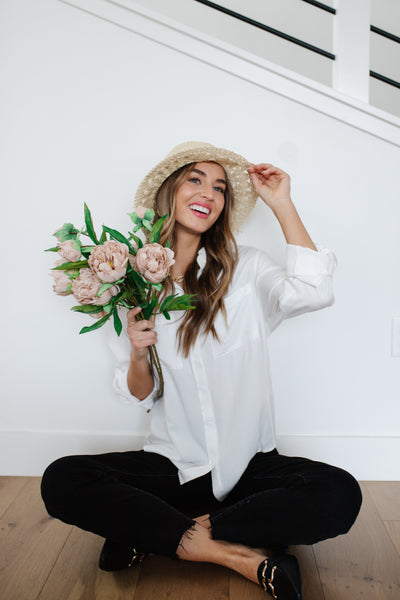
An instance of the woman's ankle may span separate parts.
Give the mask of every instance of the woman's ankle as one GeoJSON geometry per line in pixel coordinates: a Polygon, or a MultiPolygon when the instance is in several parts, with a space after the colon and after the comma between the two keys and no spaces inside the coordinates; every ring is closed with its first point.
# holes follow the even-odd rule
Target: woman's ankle
{"type": "Polygon", "coordinates": [[[193,518],[198,524],[207,529],[211,530],[210,514],[204,514],[193,518]]]}

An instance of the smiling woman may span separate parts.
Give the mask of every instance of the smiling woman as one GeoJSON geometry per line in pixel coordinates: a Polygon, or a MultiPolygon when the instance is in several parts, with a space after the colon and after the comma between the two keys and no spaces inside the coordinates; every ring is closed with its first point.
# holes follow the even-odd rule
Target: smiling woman
{"type": "Polygon", "coordinates": [[[142,451],[98,455],[65,457],[50,465],[43,476],[42,492],[49,514],[106,538],[99,564],[103,570],[122,570],[150,553],[186,560],[212,562],[234,569],[279,600],[298,600],[303,597],[300,573],[296,558],[286,552],[290,544],[310,544],[349,531],[361,506],[360,488],[352,476],[339,468],[306,459],[281,456],[276,449],[268,352],[268,336],[284,319],[333,304],[332,277],[337,262],[331,250],[314,245],[291,200],[289,174],[269,163],[252,164],[234,152],[203,143],[190,141],[173,149],[144,179],[136,194],[135,204],[154,209],[157,220],[166,215],[159,241],[176,252],[171,278],[166,280],[165,292],[196,294],[196,309],[176,314],[168,321],[162,313],[153,320],[136,321],[140,306],[122,315],[126,330],[114,349],[118,362],[113,383],[120,397],[151,412],[151,426],[142,451]],[[233,235],[254,206],[257,196],[271,209],[281,227],[287,243],[287,267],[276,265],[267,254],[255,248],[238,246],[233,235]],[[164,395],[156,400],[157,384],[149,364],[149,347],[156,342],[164,374],[164,395]]]}
{"type": "Polygon", "coordinates": [[[196,163],[188,172],[184,180],[177,189],[175,200],[175,220],[177,231],[177,236],[181,236],[183,232],[187,229],[195,235],[201,236],[201,234],[212,226],[219,217],[224,207],[225,201],[226,177],[224,170],[219,164],[210,162],[196,163]]]}

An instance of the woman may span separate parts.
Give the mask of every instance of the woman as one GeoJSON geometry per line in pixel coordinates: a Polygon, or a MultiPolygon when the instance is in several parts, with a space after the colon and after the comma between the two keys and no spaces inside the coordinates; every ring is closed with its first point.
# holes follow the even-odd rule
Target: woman
{"type": "Polygon", "coordinates": [[[169,242],[176,258],[166,287],[176,292],[197,294],[197,309],[173,316],[170,322],[160,315],[154,320],[135,321],[140,307],[126,313],[126,339],[112,342],[118,361],[114,384],[120,397],[151,411],[151,428],[142,451],[62,458],[49,466],[43,477],[42,492],[49,514],[107,538],[100,559],[100,567],[108,571],[123,568],[151,553],[187,560],[212,562],[226,566],[259,584],[276,599],[301,599],[301,580],[296,559],[285,551],[290,544],[310,544],[349,531],[361,506],[361,491],[352,476],[340,469],[306,459],[281,456],[275,448],[271,389],[266,338],[284,318],[329,306],[333,301],[331,278],[336,263],[333,253],[327,249],[315,247],[290,198],[290,176],[270,164],[253,165],[235,153],[200,142],[189,142],[178,146],[148,174],[137,190],[136,204],[154,208],[157,216],[170,215],[163,226],[161,243],[169,242]],[[273,212],[280,224],[288,246],[286,271],[273,263],[265,253],[250,247],[237,247],[233,234],[251,211],[258,195],[273,212]],[[165,381],[164,396],[156,400],[157,383],[149,367],[148,346],[157,344],[165,381]]]}

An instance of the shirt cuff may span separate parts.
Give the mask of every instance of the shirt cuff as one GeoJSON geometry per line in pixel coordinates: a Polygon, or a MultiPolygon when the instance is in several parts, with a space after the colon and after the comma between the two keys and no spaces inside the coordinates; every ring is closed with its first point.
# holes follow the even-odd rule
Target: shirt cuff
{"type": "Polygon", "coordinates": [[[154,376],[154,385],[153,389],[147,397],[141,400],[133,395],[130,391],[127,382],[127,376],[129,368],[129,364],[117,367],[115,370],[113,382],[113,386],[120,400],[125,404],[138,405],[148,410],[152,408],[157,393],[158,385],[158,380],[156,376],[154,376]]]}
{"type": "Polygon", "coordinates": [[[287,247],[286,265],[288,277],[294,277],[313,287],[317,287],[326,276],[332,276],[337,264],[337,260],[333,252],[329,249],[323,246],[317,245],[317,251],[309,248],[288,244],[287,247]]]}

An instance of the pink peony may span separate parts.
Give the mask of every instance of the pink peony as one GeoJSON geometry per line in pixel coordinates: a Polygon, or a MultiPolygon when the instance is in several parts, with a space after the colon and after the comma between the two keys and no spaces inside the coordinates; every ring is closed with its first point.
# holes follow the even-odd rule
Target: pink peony
{"type": "Polygon", "coordinates": [[[65,271],[54,271],[49,274],[54,278],[53,290],[56,294],[65,296],[69,294],[67,288],[71,283],[71,282],[67,275],[65,271]]]}
{"type": "Polygon", "coordinates": [[[73,240],[66,240],[58,245],[58,254],[66,261],[76,262],[81,256],[81,251],[74,248],[73,244],[73,240]]]}
{"type": "Polygon", "coordinates": [[[90,269],[81,269],[80,274],[72,283],[72,292],[77,301],[81,304],[104,305],[108,303],[119,291],[118,286],[112,286],[104,292],[97,298],[96,295],[102,284],[102,283],[90,269]]]}
{"type": "Polygon", "coordinates": [[[106,241],[104,244],[96,246],[91,252],[88,260],[90,268],[98,277],[102,281],[108,283],[112,283],[125,276],[127,263],[128,261],[129,249],[127,245],[116,241],[106,241]]]}
{"type": "Polygon", "coordinates": [[[136,207],[134,212],[136,212],[137,216],[141,219],[145,218],[144,217],[145,211],[146,213],[147,208],[142,206],[137,206],[139,207],[136,207]]]}
{"type": "Polygon", "coordinates": [[[137,251],[135,262],[135,269],[143,275],[145,279],[151,283],[161,283],[169,273],[169,269],[174,263],[174,252],[170,249],[164,247],[157,243],[145,244],[142,248],[137,251]]]}

